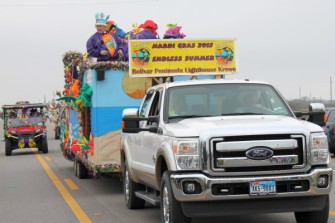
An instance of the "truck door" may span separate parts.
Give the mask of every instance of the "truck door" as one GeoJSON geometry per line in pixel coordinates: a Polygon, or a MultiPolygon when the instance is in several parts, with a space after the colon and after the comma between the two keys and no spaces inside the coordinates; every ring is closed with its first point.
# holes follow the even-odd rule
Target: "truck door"
{"type": "MultiPolygon", "coordinates": [[[[155,175],[155,170],[156,154],[162,141],[162,136],[155,133],[150,132],[146,131],[139,132],[139,134],[142,143],[138,146],[140,147],[136,152],[136,161],[138,166],[140,166],[141,170],[148,173],[141,176],[146,178],[145,181],[148,182],[155,179],[153,176],[155,175]]],[[[162,89],[159,89],[154,93],[152,102],[150,106],[148,114],[145,116],[156,116],[160,113],[162,93],[162,89]]],[[[145,121],[143,124],[143,128],[147,128],[158,125],[158,123],[154,122],[145,121]]]]}
{"type": "MultiPolygon", "coordinates": [[[[132,163],[135,167],[135,168],[143,171],[143,167],[142,146],[144,140],[143,139],[143,132],[139,132],[141,133],[133,134],[130,136],[132,140],[130,141],[133,141],[132,146],[130,146],[131,151],[130,153],[132,161],[132,163]]],[[[146,94],[142,104],[140,107],[139,112],[139,117],[148,117],[149,112],[152,101],[154,97],[154,91],[150,91],[146,93],[146,94]]],[[[145,121],[141,121],[139,125],[142,129],[143,128],[147,125],[145,121]]]]}

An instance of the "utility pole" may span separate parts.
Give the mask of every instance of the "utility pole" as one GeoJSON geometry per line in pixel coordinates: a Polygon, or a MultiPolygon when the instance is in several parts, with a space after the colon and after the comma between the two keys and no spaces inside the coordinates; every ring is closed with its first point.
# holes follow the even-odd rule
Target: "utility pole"
{"type": "Polygon", "coordinates": [[[301,87],[299,85],[299,98],[301,102],[301,87]]]}
{"type": "Polygon", "coordinates": [[[330,104],[332,104],[332,79],[330,75],[330,104]]]}

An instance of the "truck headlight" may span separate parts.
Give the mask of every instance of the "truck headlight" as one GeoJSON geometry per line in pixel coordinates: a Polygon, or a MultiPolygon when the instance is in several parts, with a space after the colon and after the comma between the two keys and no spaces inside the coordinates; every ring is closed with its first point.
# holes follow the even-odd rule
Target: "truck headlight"
{"type": "Polygon", "coordinates": [[[325,134],[321,133],[317,134],[311,134],[310,140],[311,150],[311,157],[310,161],[312,165],[323,164],[329,164],[329,154],[327,137],[325,134]]]}
{"type": "Polygon", "coordinates": [[[15,134],[18,133],[14,130],[11,130],[10,132],[11,134],[15,134]]]}
{"type": "Polygon", "coordinates": [[[174,142],[173,143],[173,150],[177,164],[180,169],[188,170],[192,170],[199,169],[199,157],[198,142],[196,141],[176,141],[174,142]]]}

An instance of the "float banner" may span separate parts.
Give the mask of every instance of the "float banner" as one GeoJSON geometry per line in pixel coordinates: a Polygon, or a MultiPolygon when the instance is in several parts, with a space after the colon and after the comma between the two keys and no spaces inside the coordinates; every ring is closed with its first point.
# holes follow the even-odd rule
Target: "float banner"
{"type": "Polygon", "coordinates": [[[191,75],[213,75],[232,74],[237,72],[236,64],[235,39],[196,40],[170,40],[129,40],[129,75],[132,77],[153,77],[168,76],[191,75]]]}

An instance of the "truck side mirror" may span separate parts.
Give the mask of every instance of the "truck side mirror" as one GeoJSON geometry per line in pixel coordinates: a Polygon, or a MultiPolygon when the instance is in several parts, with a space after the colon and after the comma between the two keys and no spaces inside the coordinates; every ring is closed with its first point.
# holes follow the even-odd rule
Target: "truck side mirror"
{"type": "Polygon", "coordinates": [[[304,112],[296,111],[294,113],[297,118],[301,118],[302,120],[306,120],[313,123],[318,125],[321,126],[321,127],[326,125],[326,119],[325,110],[325,106],[321,103],[310,103],[308,112],[304,112]]]}
{"type": "Polygon", "coordinates": [[[122,132],[127,133],[137,133],[140,131],[139,124],[139,120],[138,122],[137,118],[123,118],[122,121],[122,132]]]}
{"type": "Polygon", "coordinates": [[[147,121],[157,123],[159,122],[159,116],[152,116],[150,117],[145,118],[143,117],[123,117],[122,120],[122,132],[127,133],[137,133],[141,131],[148,131],[153,133],[157,133],[158,128],[157,125],[153,126],[151,126],[148,128],[140,128],[139,126],[139,122],[142,121],[147,121]]]}
{"type": "Polygon", "coordinates": [[[323,111],[313,111],[315,112],[311,111],[313,112],[309,112],[309,115],[307,121],[314,123],[320,126],[321,126],[321,127],[326,125],[325,118],[325,112],[323,111]]]}
{"type": "Polygon", "coordinates": [[[326,124],[325,107],[323,103],[310,103],[309,108],[308,117],[307,121],[313,122],[314,123],[320,126],[325,126],[326,124]]]}
{"type": "Polygon", "coordinates": [[[123,111],[122,118],[122,132],[127,133],[138,133],[139,131],[139,122],[136,118],[138,117],[138,109],[130,108],[131,109],[126,109],[123,111]]]}

